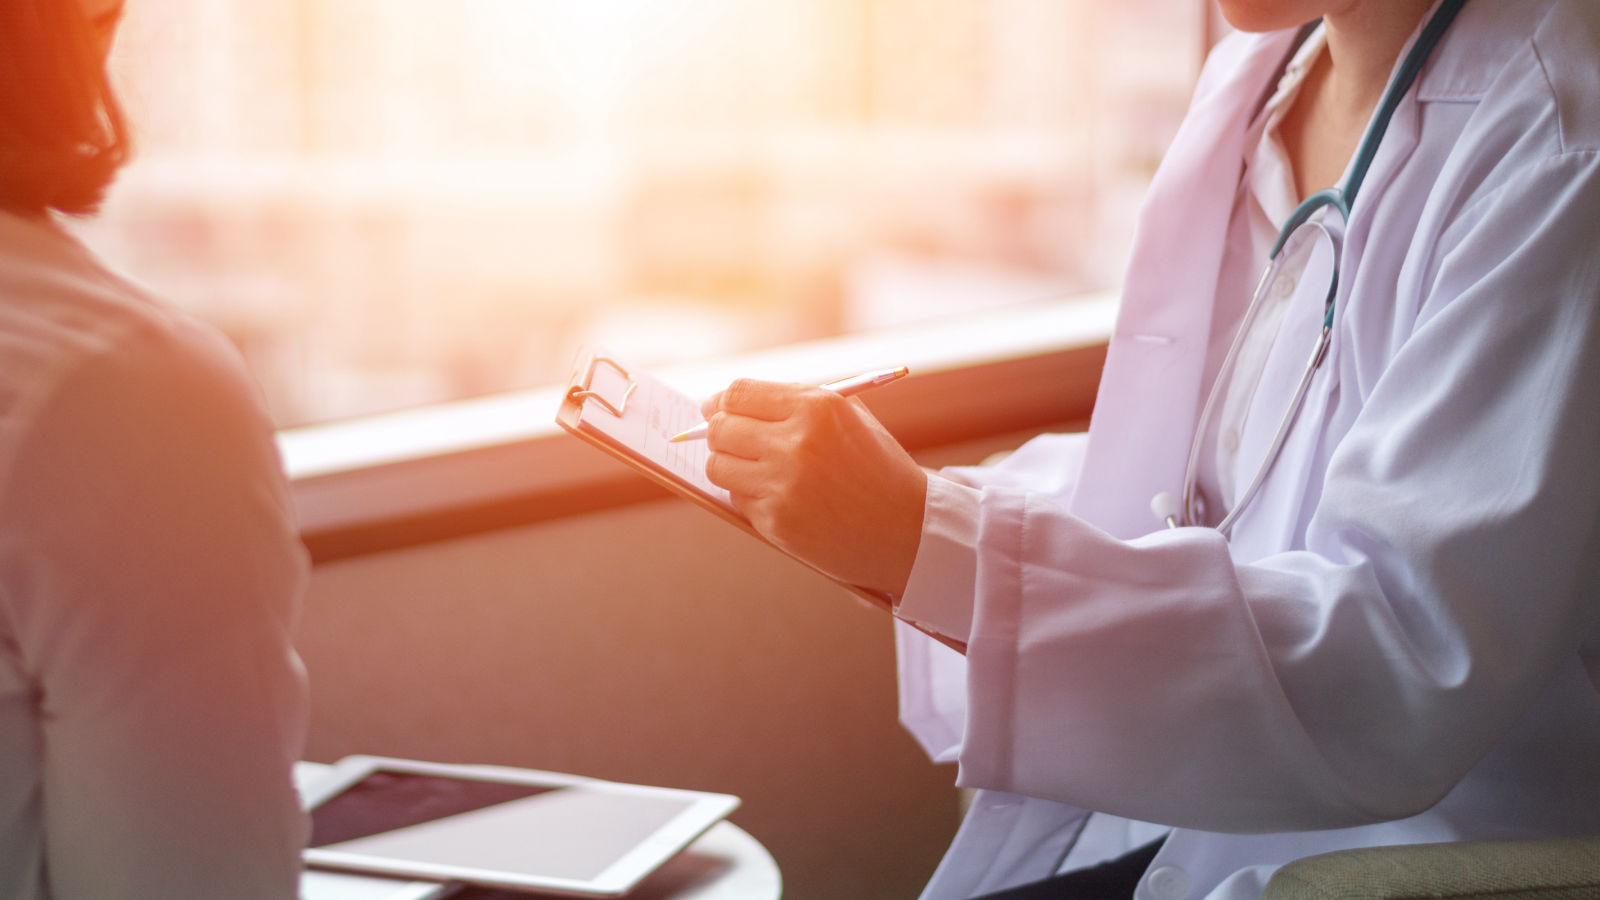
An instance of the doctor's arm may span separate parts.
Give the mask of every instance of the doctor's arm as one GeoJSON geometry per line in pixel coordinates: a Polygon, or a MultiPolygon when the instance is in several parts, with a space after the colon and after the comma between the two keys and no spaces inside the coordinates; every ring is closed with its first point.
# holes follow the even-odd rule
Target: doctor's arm
{"type": "MultiPolygon", "coordinates": [[[[960,758],[962,784],[1042,797],[1135,818],[1219,831],[1270,831],[1341,827],[1413,815],[1441,800],[1557,678],[1572,677],[1576,650],[1596,626],[1600,549],[1600,418],[1594,411],[1593,385],[1600,384],[1600,254],[1595,253],[1594,211],[1600,208],[1600,178],[1593,155],[1569,154],[1519,175],[1463,212],[1441,238],[1421,309],[1384,370],[1346,378],[1340,389],[1363,392],[1362,408],[1329,459],[1302,548],[1239,564],[1214,530],[1161,530],[1131,541],[1114,539],[1037,494],[1011,488],[942,490],[951,556],[966,552],[970,582],[920,586],[976,596],[967,657],[968,720],[960,758]]],[[[914,571],[907,605],[920,590],[914,571]]]]}
{"type": "Polygon", "coordinates": [[[897,597],[902,591],[918,547],[927,474],[859,402],[818,387],[740,380],[705,402],[703,411],[709,423],[707,477],[730,492],[733,504],[767,539],[839,579],[897,597]]]}
{"type": "Polygon", "coordinates": [[[929,478],[966,487],[987,485],[1026,486],[1068,503],[1081,464],[1086,433],[1040,434],[1016,450],[979,465],[954,466],[935,472],[921,468],[861,403],[812,386],[741,379],[703,402],[702,413],[709,424],[707,477],[731,492],[733,504],[765,537],[841,579],[899,597],[917,551],[929,478]]]}

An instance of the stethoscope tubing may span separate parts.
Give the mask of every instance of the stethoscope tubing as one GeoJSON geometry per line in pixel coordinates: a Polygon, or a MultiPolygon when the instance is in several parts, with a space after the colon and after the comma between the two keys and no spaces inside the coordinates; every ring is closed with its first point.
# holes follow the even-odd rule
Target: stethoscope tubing
{"type": "MultiPolygon", "coordinates": [[[[1334,206],[1347,224],[1354,199],[1362,184],[1395,110],[1466,0],[1445,0],[1423,29],[1388,88],[1364,134],[1345,185],[1319,191],[1298,205],[1282,228],[1269,255],[1269,260],[1208,394],[1190,444],[1178,516],[1164,517],[1169,527],[1202,524],[1197,493],[1199,458],[1223,387],[1231,375],[1245,337],[1260,308],[1265,290],[1279,264],[1281,253],[1292,234],[1325,207],[1334,206]]],[[[1215,528],[1225,536],[1265,481],[1309,392],[1314,375],[1328,354],[1334,321],[1341,255],[1336,245],[1333,274],[1326,298],[1322,328],[1284,416],[1280,421],[1265,456],[1248,485],[1215,528]]],[[[1305,28],[1288,55],[1292,56],[1311,29],[1305,28]]]]}

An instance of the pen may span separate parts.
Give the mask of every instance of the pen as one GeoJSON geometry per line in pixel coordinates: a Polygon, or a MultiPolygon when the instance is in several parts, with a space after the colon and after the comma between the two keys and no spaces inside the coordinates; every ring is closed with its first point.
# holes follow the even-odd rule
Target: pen
{"type": "MultiPolygon", "coordinates": [[[[896,368],[872,371],[826,383],[820,386],[824,389],[847,397],[866,390],[895,381],[910,374],[907,366],[900,366],[896,368]]],[[[710,424],[702,421],[701,423],[670,438],[669,442],[677,442],[705,438],[710,424]]]]}

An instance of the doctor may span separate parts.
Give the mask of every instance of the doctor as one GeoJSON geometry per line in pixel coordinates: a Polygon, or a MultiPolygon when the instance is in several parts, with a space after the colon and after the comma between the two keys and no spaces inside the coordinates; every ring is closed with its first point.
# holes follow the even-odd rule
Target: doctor
{"type": "Polygon", "coordinates": [[[1600,148],[1600,4],[1577,0],[1221,0],[1238,33],[1218,45],[1146,201],[1089,435],[1038,437],[997,466],[924,473],[858,404],[816,389],[741,380],[707,402],[710,476],[766,536],[835,575],[898,597],[897,616],[966,643],[965,657],[899,624],[902,719],[935,759],[959,761],[958,784],[982,789],[924,898],[1074,896],[1075,871],[1120,857],[1123,880],[1096,892],[1157,900],[1254,898],[1276,866],[1311,853],[1368,845],[1600,832],[1600,148]]]}

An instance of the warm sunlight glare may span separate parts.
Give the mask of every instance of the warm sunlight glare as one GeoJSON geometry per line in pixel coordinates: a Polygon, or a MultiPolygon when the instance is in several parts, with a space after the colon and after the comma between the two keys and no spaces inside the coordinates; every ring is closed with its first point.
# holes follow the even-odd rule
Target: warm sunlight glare
{"type": "Polygon", "coordinates": [[[599,342],[644,365],[713,355],[1103,288],[1118,277],[1138,197],[1178,118],[1198,65],[1197,18],[1176,0],[649,0],[155,0],[130,3],[112,64],[137,134],[138,152],[88,236],[108,257],[223,329],[244,351],[280,424],[298,424],[558,381],[579,345],[599,342]]]}

